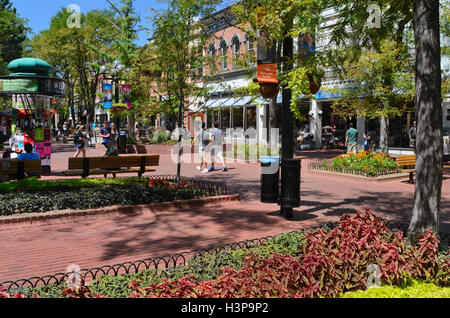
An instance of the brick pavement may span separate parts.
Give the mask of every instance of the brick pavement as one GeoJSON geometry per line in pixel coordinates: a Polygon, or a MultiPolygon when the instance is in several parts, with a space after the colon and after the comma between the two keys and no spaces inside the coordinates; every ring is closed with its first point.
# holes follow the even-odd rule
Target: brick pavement
{"type": "MultiPolygon", "coordinates": [[[[182,176],[226,182],[231,192],[241,194],[242,200],[217,206],[159,212],[150,211],[136,217],[122,216],[96,221],[85,220],[74,223],[24,229],[16,229],[1,233],[0,248],[0,281],[11,280],[64,272],[69,264],[76,264],[83,268],[90,268],[159,256],[277,234],[338,220],[346,212],[352,213],[370,207],[376,214],[385,218],[403,222],[410,222],[414,187],[398,180],[381,184],[377,184],[360,181],[314,175],[306,171],[307,163],[311,160],[321,160],[325,157],[333,157],[334,153],[315,151],[302,153],[309,159],[304,160],[302,176],[302,207],[295,210],[293,221],[287,221],[279,216],[279,207],[275,204],[263,204],[259,202],[259,175],[260,169],[258,164],[232,164],[228,173],[216,172],[204,175],[197,171],[194,163],[183,163],[182,176]]],[[[53,156],[52,165],[53,175],[47,178],[62,178],[62,173],[67,167],[67,158],[76,151],[71,145],[58,145],[53,156]]],[[[442,188],[441,230],[450,231],[450,175],[446,175],[442,188]]],[[[161,165],[154,174],[176,174],[176,168],[168,155],[161,155],[161,165]]],[[[88,149],[88,155],[98,155],[102,150],[88,149]]]]}

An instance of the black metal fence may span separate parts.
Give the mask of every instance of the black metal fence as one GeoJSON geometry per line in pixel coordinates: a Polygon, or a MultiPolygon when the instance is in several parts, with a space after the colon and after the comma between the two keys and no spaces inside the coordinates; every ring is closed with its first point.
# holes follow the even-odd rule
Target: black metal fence
{"type": "MultiPolygon", "coordinates": [[[[136,274],[146,270],[167,270],[188,265],[191,260],[195,260],[204,255],[214,255],[229,250],[236,250],[244,248],[251,248],[264,245],[274,238],[274,235],[261,238],[248,240],[240,242],[223,245],[219,247],[214,247],[166,256],[146,259],[133,262],[128,262],[120,264],[104,266],[90,269],[82,269],[75,274],[79,280],[87,284],[104,275],[115,276],[121,275],[136,274]]],[[[10,291],[21,288],[32,288],[54,284],[57,285],[62,284],[73,278],[74,273],[58,273],[58,274],[2,282],[0,285],[10,291]]],[[[386,220],[382,220],[390,230],[401,230],[405,235],[409,225],[386,220]]],[[[332,222],[324,225],[298,230],[289,233],[296,233],[321,229],[328,229],[332,230],[338,226],[339,222],[332,222]]],[[[440,246],[448,249],[450,245],[450,233],[445,233],[441,232],[439,235],[441,241],[440,246]]]]}
{"type": "Polygon", "coordinates": [[[400,169],[397,168],[385,169],[374,171],[370,171],[358,170],[347,168],[333,167],[326,165],[322,163],[314,163],[314,162],[309,164],[309,170],[314,171],[321,171],[328,172],[341,173],[358,176],[371,177],[376,177],[383,176],[391,174],[400,173],[400,169]]]}

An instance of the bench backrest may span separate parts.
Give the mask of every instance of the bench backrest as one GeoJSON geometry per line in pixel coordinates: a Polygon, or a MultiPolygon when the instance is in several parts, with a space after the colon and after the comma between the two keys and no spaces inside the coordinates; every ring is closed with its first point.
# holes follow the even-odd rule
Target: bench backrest
{"type": "Polygon", "coordinates": [[[19,161],[15,159],[0,159],[0,175],[11,175],[18,174],[22,168],[24,173],[33,174],[41,174],[41,160],[31,160],[19,161]]]}
{"type": "Polygon", "coordinates": [[[140,167],[143,165],[147,167],[150,166],[159,166],[159,155],[151,155],[147,156],[131,156],[111,157],[105,158],[101,157],[79,158],[69,158],[69,170],[84,170],[88,164],[88,170],[97,169],[108,169],[124,167],[140,167]]]}
{"type": "Polygon", "coordinates": [[[400,167],[411,166],[415,166],[416,162],[416,155],[401,155],[396,158],[397,163],[400,167]]]}

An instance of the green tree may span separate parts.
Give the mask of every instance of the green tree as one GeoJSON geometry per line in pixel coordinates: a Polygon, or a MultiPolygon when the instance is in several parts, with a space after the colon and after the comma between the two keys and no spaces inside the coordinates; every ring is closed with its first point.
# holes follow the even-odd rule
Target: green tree
{"type": "Polygon", "coordinates": [[[415,49],[415,80],[416,90],[415,101],[417,128],[416,150],[417,148],[416,177],[413,214],[408,233],[408,239],[410,243],[415,243],[418,236],[428,228],[438,233],[442,180],[442,125],[440,47],[439,0],[377,0],[360,0],[356,2],[349,2],[345,0],[330,0],[331,4],[339,14],[338,22],[333,32],[333,37],[337,43],[352,40],[356,45],[352,46],[357,50],[372,49],[378,51],[383,39],[391,39],[398,43],[407,43],[409,29],[414,32],[414,45],[410,45],[415,49]],[[368,6],[377,4],[379,9],[380,26],[372,27],[367,23],[375,13],[370,11],[368,6]]]}
{"type": "MultiPolygon", "coordinates": [[[[155,12],[151,19],[154,26],[154,30],[150,45],[153,55],[155,65],[159,65],[161,77],[161,82],[160,94],[165,92],[165,101],[177,105],[178,119],[178,128],[184,128],[184,121],[185,109],[201,101],[202,97],[206,95],[206,89],[191,76],[204,66],[206,61],[204,52],[211,35],[206,32],[206,27],[203,19],[209,16],[214,10],[219,0],[173,0],[168,3],[168,8],[163,11],[155,12]]],[[[181,161],[181,151],[180,149],[177,175],[180,177],[181,161]]],[[[182,137],[180,133],[179,142],[182,137]]]]}
{"type": "Polygon", "coordinates": [[[28,40],[27,34],[29,29],[26,25],[27,21],[19,17],[15,9],[9,0],[1,0],[0,3],[0,74],[8,74],[7,67],[8,63],[18,58],[21,58],[25,50],[28,40]]]}
{"type": "Polygon", "coordinates": [[[100,64],[103,56],[97,52],[100,50],[108,50],[111,44],[110,35],[112,31],[109,23],[104,18],[114,16],[110,11],[106,10],[100,11],[95,10],[82,15],[80,28],[69,28],[67,24],[67,20],[70,14],[65,8],[62,8],[51,20],[49,29],[43,31],[34,37],[31,46],[32,55],[43,59],[50,63],[54,68],[54,74],[64,78],[66,82],[66,104],[72,115],[72,118],[76,118],[75,109],[75,104],[80,105],[80,113],[86,110],[91,119],[94,113],[96,95],[100,69],[100,64]],[[95,46],[96,50],[90,48],[95,46]]]}
{"type": "MultiPolygon", "coordinates": [[[[383,153],[388,153],[389,125],[389,119],[401,115],[413,106],[414,94],[414,72],[411,58],[408,53],[407,47],[401,43],[385,40],[380,45],[378,51],[372,50],[361,51],[357,59],[345,59],[341,69],[340,78],[345,82],[352,83],[345,87],[331,90],[333,94],[339,96],[333,103],[333,112],[342,117],[350,117],[363,116],[370,119],[380,119],[380,147],[383,153]]],[[[343,55],[350,56],[347,52],[343,49],[343,55]]]]}

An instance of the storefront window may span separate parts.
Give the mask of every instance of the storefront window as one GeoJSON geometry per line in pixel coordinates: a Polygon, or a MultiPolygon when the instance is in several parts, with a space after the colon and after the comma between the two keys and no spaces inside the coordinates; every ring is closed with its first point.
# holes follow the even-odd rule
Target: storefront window
{"type": "Polygon", "coordinates": [[[231,128],[230,117],[230,109],[228,108],[223,108],[221,112],[221,127],[222,129],[226,129],[231,128]]]}
{"type": "Polygon", "coordinates": [[[247,129],[251,128],[256,129],[257,123],[257,115],[256,106],[251,106],[253,107],[247,107],[247,123],[246,127],[247,129]]]}
{"type": "Polygon", "coordinates": [[[237,107],[232,109],[233,115],[232,114],[233,122],[233,128],[243,128],[243,110],[241,107],[237,107]]]}

